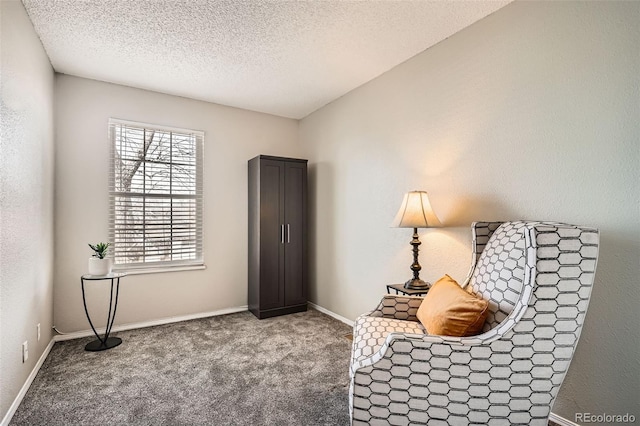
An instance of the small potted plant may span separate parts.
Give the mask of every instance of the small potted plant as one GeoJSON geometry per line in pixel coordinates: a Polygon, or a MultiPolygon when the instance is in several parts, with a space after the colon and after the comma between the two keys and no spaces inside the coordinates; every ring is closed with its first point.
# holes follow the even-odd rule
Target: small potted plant
{"type": "Polygon", "coordinates": [[[88,270],[90,275],[106,275],[111,272],[112,266],[111,259],[104,257],[108,254],[110,243],[102,243],[102,242],[94,245],[88,244],[90,248],[95,252],[89,259],[88,266],[88,270]]]}

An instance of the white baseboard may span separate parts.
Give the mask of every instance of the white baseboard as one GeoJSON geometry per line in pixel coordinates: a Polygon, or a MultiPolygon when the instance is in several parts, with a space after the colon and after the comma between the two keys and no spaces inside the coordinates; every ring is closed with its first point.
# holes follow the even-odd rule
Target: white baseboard
{"type": "Polygon", "coordinates": [[[40,369],[50,352],[55,342],[52,338],[47,346],[28,377],[9,409],[0,423],[0,426],[8,426],[12,418],[27,392],[40,369]]]}
{"type": "MultiPolygon", "coordinates": [[[[229,308],[214,311],[164,318],[143,322],[118,325],[114,325],[111,332],[115,332],[142,328],[197,319],[234,313],[247,311],[249,306],[245,305],[244,306],[229,308]]],[[[94,336],[93,330],[89,329],[75,332],[61,334],[54,336],[54,341],[63,341],[86,337],[94,336]]],[[[105,331],[105,327],[95,329],[99,334],[103,334],[105,331]]]]}
{"type": "Polygon", "coordinates": [[[310,302],[308,302],[308,306],[323,313],[332,317],[350,326],[351,327],[353,327],[354,323],[353,321],[348,319],[329,310],[314,303],[310,302]]]}
{"type": "Polygon", "coordinates": [[[552,412],[550,415],[549,420],[562,426],[581,426],[552,412]]]}

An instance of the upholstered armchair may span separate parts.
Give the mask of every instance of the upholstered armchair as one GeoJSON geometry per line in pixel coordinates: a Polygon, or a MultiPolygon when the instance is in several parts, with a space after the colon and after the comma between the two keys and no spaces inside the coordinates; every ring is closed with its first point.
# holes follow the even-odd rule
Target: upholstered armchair
{"type": "Polygon", "coordinates": [[[596,229],[546,222],[473,223],[473,258],[471,270],[462,287],[488,301],[488,315],[482,334],[467,337],[430,336],[415,316],[423,298],[386,295],[375,310],[360,316],[355,322],[350,375],[350,411],[353,424],[504,425],[547,425],[551,408],[572,359],[585,317],[595,273],[600,235],[596,229]]]}

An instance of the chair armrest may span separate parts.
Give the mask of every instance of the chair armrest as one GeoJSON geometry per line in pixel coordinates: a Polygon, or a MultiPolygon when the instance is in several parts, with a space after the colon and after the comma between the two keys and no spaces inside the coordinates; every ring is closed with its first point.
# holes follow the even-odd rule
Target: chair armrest
{"type": "MultiPolygon", "coordinates": [[[[523,315],[527,307],[527,303],[521,300],[515,310],[497,327],[479,335],[464,337],[443,336],[424,334],[425,335],[392,332],[387,335],[385,342],[378,351],[366,358],[356,361],[352,367],[353,376],[359,370],[367,367],[388,369],[392,367],[390,361],[394,353],[409,354],[415,349],[433,351],[441,353],[462,352],[470,352],[471,348],[477,346],[485,346],[489,352],[493,351],[491,344],[499,340],[510,340],[513,336],[515,324],[523,315]]],[[[525,294],[524,299],[528,300],[529,296],[525,294]]]]}
{"type": "Polygon", "coordinates": [[[420,305],[423,301],[423,297],[411,296],[389,295],[389,294],[383,297],[376,309],[369,314],[369,316],[378,317],[390,318],[402,320],[418,322],[416,314],[420,305]]]}

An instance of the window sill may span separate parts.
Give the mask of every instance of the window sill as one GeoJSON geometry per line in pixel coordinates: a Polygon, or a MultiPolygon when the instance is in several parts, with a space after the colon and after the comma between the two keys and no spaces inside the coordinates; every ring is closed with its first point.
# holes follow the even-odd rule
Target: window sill
{"type": "Polygon", "coordinates": [[[206,269],[206,265],[194,265],[190,266],[180,266],[168,267],[146,268],[133,269],[121,268],[114,267],[113,272],[124,273],[128,275],[151,274],[173,272],[178,272],[196,270],[202,270],[206,269]]]}

